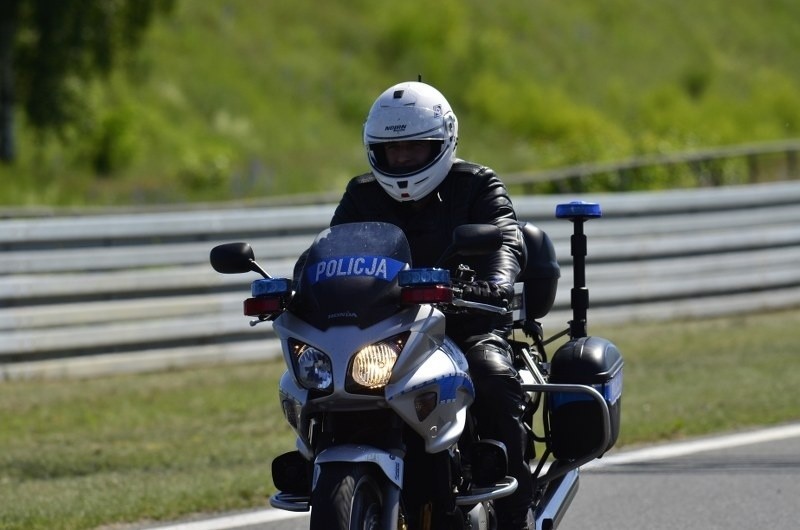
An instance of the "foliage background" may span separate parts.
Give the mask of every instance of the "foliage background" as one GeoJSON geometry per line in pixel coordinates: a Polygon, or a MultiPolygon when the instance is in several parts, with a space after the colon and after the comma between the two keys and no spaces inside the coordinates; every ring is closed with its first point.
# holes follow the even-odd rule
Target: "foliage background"
{"type": "Polygon", "coordinates": [[[18,115],[19,159],[15,165],[0,168],[0,205],[134,204],[259,198],[283,194],[341,190],[348,177],[365,169],[360,133],[365,113],[378,93],[395,82],[422,77],[446,93],[461,123],[460,155],[492,166],[502,174],[650,154],[800,136],[800,3],[790,0],[704,0],[692,3],[673,0],[574,0],[566,3],[552,0],[450,0],[391,3],[351,0],[344,2],[253,0],[176,1],[170,15],[157,18],[144,36],[143,47],[106,81],[73,79],[85,96],[86,112],[59,136],[36,137],[18,115]]]}

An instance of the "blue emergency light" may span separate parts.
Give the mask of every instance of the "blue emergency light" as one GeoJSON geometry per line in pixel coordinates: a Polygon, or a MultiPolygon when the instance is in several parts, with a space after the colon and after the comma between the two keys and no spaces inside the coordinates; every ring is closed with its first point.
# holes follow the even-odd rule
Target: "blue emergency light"
{"type": "Polygon", "coordinates": [[[436,268],[418,268],[416,269],[409,269],[403,270],[398,273],[398,282],[401,287],[410,287],[434,285],[450,285],[450,271],[446,269],[436,268]]]}
{"type": "Polygon", "coordinates": [[[268,279],[261,279],[253,281],[251,285],[251,294],[253,297],[278,296],[288,294],[291,292],[291,281],[287,278],[270,278],[268,279]]]}
{"type": "Polygon", "coordinates": [[[587,219],[600,218],[602,215],[600,204],[581,201],[571,201],[573,202],[559,204],[557,205],[555,214],[558,219],[569,219],[573,220],[578,219],[587,219]]]}

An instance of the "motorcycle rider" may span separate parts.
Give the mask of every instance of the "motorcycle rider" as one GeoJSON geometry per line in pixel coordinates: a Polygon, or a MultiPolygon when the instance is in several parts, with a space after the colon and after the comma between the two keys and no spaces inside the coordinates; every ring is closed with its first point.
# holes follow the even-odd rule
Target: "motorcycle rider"
{"type": "MultiPolygon", "coordinates": [[[[409,241],[414,267],[432,266],[451,241],[454,228],[465,223],[491,223],[502,229],[503,245],[497,252],[469,263],[479,279],[473,287],[466,289],[463,298],[498,305],[511,301],[513,285],[525,259],[525,251],[514,208],[503,183],[491,168],[456,158],[458,138],[458,121],[449,103],[436,88],[420,82],[403,82],[384,91],[372,105],[363,128],[363,139],[371,172],[354,177],[348,184],[330,224],[366,221],[389,222],[401,228],[409,241]]],[[[476,389],[476,400],[472,407],[481,436],[504,442],[508,454],[509,472],[519,483],[515,494],[494,501],[500,528],[504,530],[528,529],[532,489],[531,475],[525,456],[526,434],[521,422],[523,394],[510,347],[505,339],[510,329],[510,318],[476,315],[447,315],[447,333],[465,352],[476,389]]]]}

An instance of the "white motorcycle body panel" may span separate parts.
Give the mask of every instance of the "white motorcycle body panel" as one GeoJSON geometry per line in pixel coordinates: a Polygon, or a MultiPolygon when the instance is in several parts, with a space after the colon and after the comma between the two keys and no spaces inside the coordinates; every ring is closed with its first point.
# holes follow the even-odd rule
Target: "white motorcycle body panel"
{"type": "Polygon", "coordinates": [[[467,408],[474,401],[474,387],[468,373],[467,361],[458,347],[450,340],[444,337],[444,315],[430,306],[423,305],[413,307],[366,329],[350,326],[331,327],[324,331],[314,328],[290,313],[284,313],[272,324],[281,341],[287,366],[292,366],[291,351],[288,342],[290,338],[303,342],[324,351],[332,360],[334,392],[326,396],[316,398],[310,406],[308,401],[309,391],[299,385],[290,370],[285,373],[280,382],[280,394],[284,407],[291,406],[297,418],[295,430],[298,437],[298,449],[305,454],[310,454],[307,417],[317,410],[363,410],[390,407],[423,438],[427,452],[444,451],[458,440],[465,425],[467,408]],[[404,332],[411,331],[408,340],[392,371],[392,376],[383,396],[351,394],[344,387],[351,357],[357,351],[367,345],[404,332]],[[418,396],[429,392],[437,392],[437,405],[432,414],[420,421],[417,417],[414,399],[418,396]]]}

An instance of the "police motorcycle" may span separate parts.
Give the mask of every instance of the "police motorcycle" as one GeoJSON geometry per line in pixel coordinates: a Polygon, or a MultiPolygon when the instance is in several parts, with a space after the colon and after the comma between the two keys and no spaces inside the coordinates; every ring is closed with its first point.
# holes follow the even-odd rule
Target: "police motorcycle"
{"type": "MultiPolygon", "coordinates": [[[[310,247],[298,282],[285,278],[273,278],[256,263],[252,248],[246,243],[229,243],[213,248],[210,258],[213,268],[222,273],[258,272],[262,277],[251,284],[252,297],[244,301],[244,314],[255,318],[251,324],[270,321],[281,343],[287,369],[279,383],[279,397],[285,417],[297,436],[295,450],[276,457],[271,466],[276,490],[269,502],[273,507],[292,511],[310,511],[310,530],[390,530],[497,529],[492,500],[514,493],[518,482],[506,474],[507,458],[502,441],[481,439],[469,410],[475,394],[464,353],[445,335],[446,312],[513,312],[515,329],[511,341],[527,398],[525,402],[531,472],[535,497],[531,512],[538,530],[557,527],[578,489],[580,467],[613,447],[619,433],[623,358],[612,342],[586,334],[585,221],[600,216],[599,204],[576,202],[557,205],[556,216],[573,221],[572,249],[575,285],[571,294],[573,317],[567,329],[544,341],[539,320],[552,309],[560,270],[550,238],[533,224],[520,222],[529,257],[508,309],[461,299],[463,285],[474,280],[474,273],[465,266],[413,269],[409,247],[402,230],[390,224],[374,222],[343,224],[323,230],[310,247]],[[549,360],[544,347],[565,335],[568,339],[549,360]],[[540,412],[541,433],[535,433],[533,417],[540,412]],[[537,456],[536,444],[545,448],[537,456]]],[[[439,264],[455,263],[459,257],[484,254],[500,248],[500,230],[491,225],[467,225],[458,227],[439,264]]]]}

